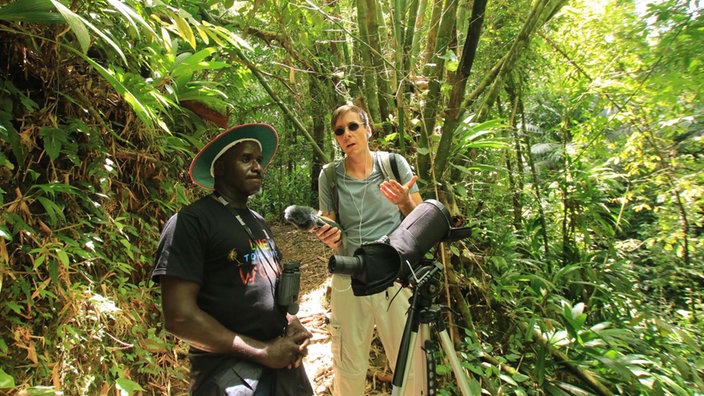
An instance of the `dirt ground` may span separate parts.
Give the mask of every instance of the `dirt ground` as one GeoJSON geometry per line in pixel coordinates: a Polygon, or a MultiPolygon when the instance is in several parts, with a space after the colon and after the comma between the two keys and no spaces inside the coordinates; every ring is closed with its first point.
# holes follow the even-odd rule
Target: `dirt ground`
{"type": "MultiPolygon", "coordinates": [[[[324,245],[312,234],[299,230],[287,222],[270,222],[277,246],[283,253],[284,262],[298,260],[301,264],[301,283],[299,297],[299,319],[314,335],[308,349],[308,354],[304,361],[307,372],[317,396],[331,395],[330,388],[333,376],[329,334],[326,327],[326,314],[329,308],[329,300],[328,289],[330,278],[327,268],[327,264],[332,251],[324,245]]],[[[391,374],[378,339],[375,339],[372,348],[365,396],[389,395],[391,391],[391,374]]]]}

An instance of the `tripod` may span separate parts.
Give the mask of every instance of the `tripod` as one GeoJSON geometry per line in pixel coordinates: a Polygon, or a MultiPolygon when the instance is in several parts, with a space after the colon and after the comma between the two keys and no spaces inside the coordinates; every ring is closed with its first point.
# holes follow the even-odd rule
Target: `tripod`
{"type": "MultiPolygon", "coordinates": [[[[442,318],[440,305],[433,304],[434,297],[438,290],[437,274],[442,271],[442,265],[435,261],[432,266],[423,266],[415,275],[417,279],[410,302],[409,312],[405,325],[393,378],[392,396],[402,395],[404,386],[406,382],[413,357],[414,346],[417,340],[419,328],[423,330],[422,334],[427,337],[424,344],[427,356],[430,349],[434,349],[433,343],[430,339],[430,325],[433,324],[441,341],[441,345],[446,356],[449,360],[459,388],[464,396],[472,395],[467,378],[462,368],[442,318]]],[[[435,374],[429,363],[427,387],[428,395],[434,395],[435,374]]]]}

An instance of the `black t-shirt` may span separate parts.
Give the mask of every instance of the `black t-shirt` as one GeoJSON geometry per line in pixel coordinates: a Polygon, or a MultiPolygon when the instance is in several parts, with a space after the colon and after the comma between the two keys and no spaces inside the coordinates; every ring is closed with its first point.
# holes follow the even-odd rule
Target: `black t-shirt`
{"type": "Polygon", "coordinates": [[[251,230],[253,241],[232,211],[211,196],[206,196],[182,209],[179,213],[170,218],[162,232],[156,256],[156,265],[152,275],[156,282],[161,275],[175,276],[201,285],[198,297],[198,306],[232,331],[264,341],[281,335],[286,323],[285,309],[278,306],[275,300],[276,279],[280,273],[279,266],[280,254],[271,236],[271,231],[262,217],[249,209],[234,209],[239,216],[251,230]]]}

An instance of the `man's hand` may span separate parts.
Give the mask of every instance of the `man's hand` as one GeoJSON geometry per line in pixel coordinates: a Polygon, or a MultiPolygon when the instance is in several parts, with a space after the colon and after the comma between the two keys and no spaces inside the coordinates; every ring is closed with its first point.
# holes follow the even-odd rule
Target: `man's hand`
{"type": "Polygon", "coordinates": [[[300,366],[305,349],[301,350],[302,345],[309,342],[306,337],[304,342],[300,335],[295,337],[286,335],[275,339],[267,343],[267,346],[264,348],[263,355],[259,361],[259,363],[271,368],[277,369],[286,367],[291,368],[300,366]]]}
{"type": "Polygon", "coordinates": [[[398,205],[405,203],[411,200],[409,192],[412,186],[416,183],[417,179],[415,174],[407,184],[401,184],[395,180],[387,180],[381,183],[380,188],[383,195],[393,204],[398,205]]]}
{"type": "Polygon", "coordinates": [[[342,242],[342,232],[339,228],[335,227],[326,224],[318,228],[312,229],[310,232],[314,233],[319,239],[329,247],[333,249],[339,248],[342,242]]]}
{"type": "Polygon", "coordinates": [[[300,354],[297,360],[288,366],[289,370],[291,368],[297,367],[301,364],[302,358],[306,356],[307,352],[307,346],[309,345],[312,334],[302,325],[297,317],[293,315],[288,315],[288,324],[286,328],[286,338],[290,337],[293,341],[299,345],[298,349],[300,354]]]}
{"type": "Polygon", "coordinates": [[[418,178],[415,174],[407,183],[401,184],[395,180],[386,180],[380,184],[380,192],[392,203],[398,206],[404,216],[407,216],[422,200],[419,193],[410,193],[411,189],[416,182],[418,178]]]}

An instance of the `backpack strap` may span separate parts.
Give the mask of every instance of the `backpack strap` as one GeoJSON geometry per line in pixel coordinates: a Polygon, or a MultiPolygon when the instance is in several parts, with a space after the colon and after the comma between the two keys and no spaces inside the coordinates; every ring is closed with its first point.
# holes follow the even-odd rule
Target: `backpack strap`
{"type": "Polygon", "coordinates": [[[331,195],[333,211],[335,212],[336,217],[336,221],[339,221],[338,211],[339,205],[339,201],[338,192],[336,186],[336,167],[339,161],[333,161],[323,166],[323,171],[326,176],[326,179],[328,183],[328,187],[331,195]]]}
{"type": "Polygon", "coordinates": [[[397,154],[384,151],[378,151],[377,154],[379,159],[380,167],[385,179],[392,179],[400,182],[400,177],[397,164],[396,159],[397,154]]]}
{"type": "MultiPolygon", "coordinates": [[[[392,179],[400,182],[401,178],[399,173],[397,161],[397,154],[385,151],[378,151],[377,156],[384,179],[392,179]]],[[[339,198],[336,183],[336,169],[341,160],[328,163],[323,166],[323,171],[325,174],[331,196],[333,210],[335,213],[337,221],[339,221],[339,217],[338,213],[339,207],[339,198]]]]}

